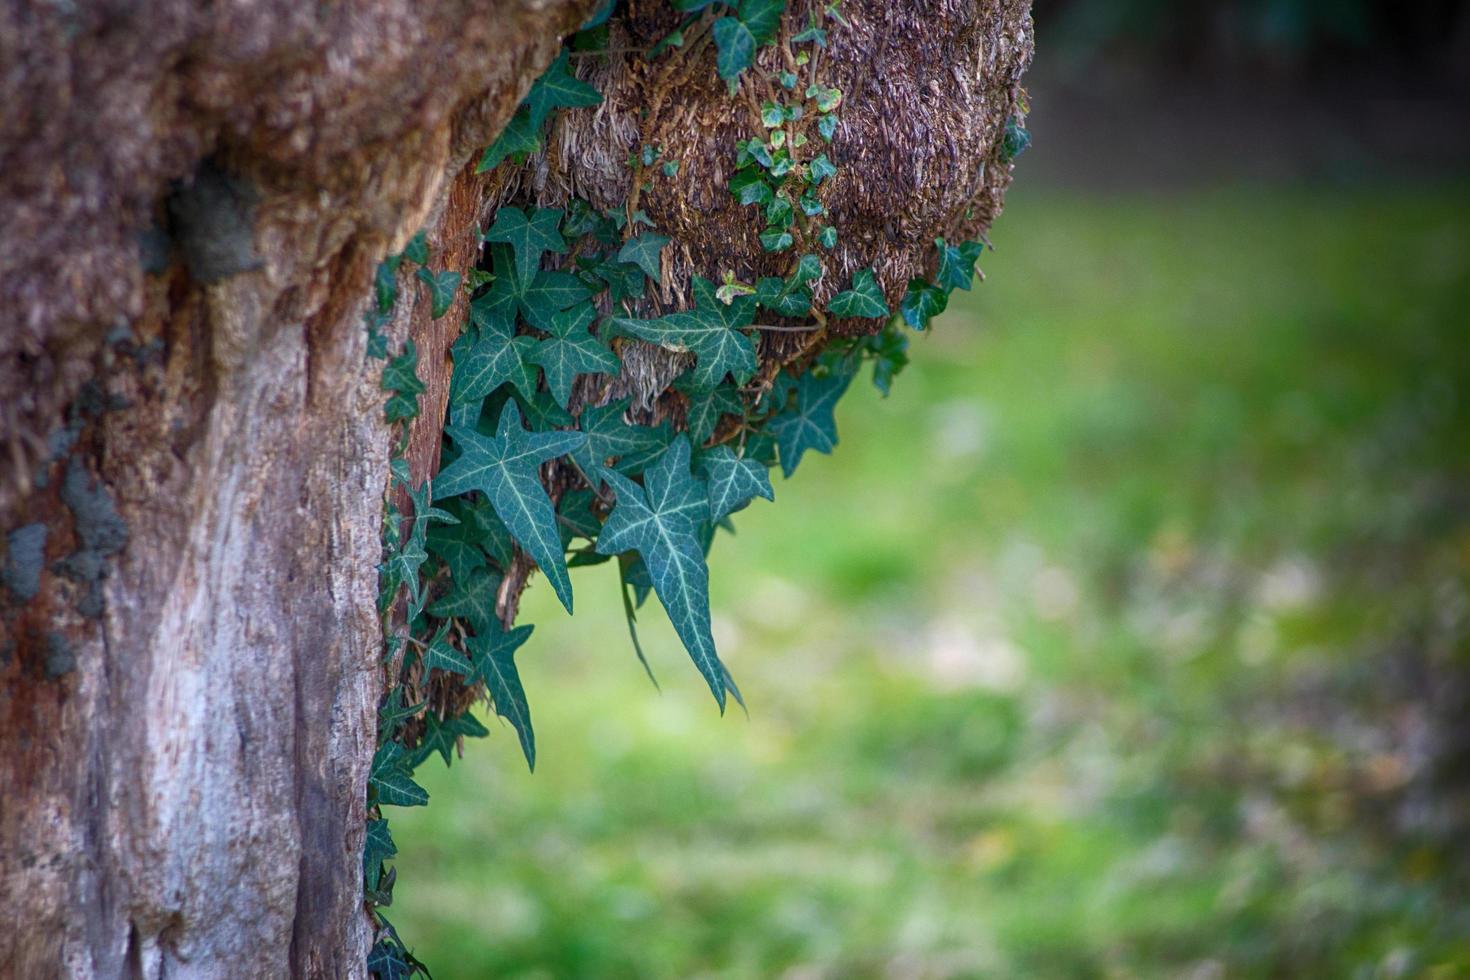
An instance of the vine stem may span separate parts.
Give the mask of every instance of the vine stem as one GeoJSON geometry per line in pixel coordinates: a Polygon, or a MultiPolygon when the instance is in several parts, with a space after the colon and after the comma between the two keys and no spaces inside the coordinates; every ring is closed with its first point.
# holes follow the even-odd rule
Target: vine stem
{"type": "Polygon", "coordinates": [[[813,324],[798,326],[773,325],[769,324],[751,324],[748,329],[754,329],[773,332],[779,332],[802,333],[822,329],[820,325],[813,324]]]}

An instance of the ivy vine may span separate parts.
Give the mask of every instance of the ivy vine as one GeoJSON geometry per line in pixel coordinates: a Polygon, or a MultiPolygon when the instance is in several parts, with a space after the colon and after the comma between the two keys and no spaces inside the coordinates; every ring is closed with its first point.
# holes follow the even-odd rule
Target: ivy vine
{"type": "MultiPolygon", "coordinates": [[[[717,72],[733,97],[748,94],[752,134],[737,143],[728,191],[740,205],[759,210],[765,252],[792,256],[784,277],[691,279],[692,306],[644,318],[632,311],[660,272],[666,237],[636,205],[654,170],[676,179],[680,164],[646,143],[629,152],[632,187],[626,206],[602,213],[577,198],[562,208],[501,206],[485,233],[486,269],[432,273],[423,233],[379,266],[367,321],[369,354],[383,360],[384,420],[399,429],[384,522],[379,601],[388,684],[369,779],[363,891],[379,930],[367,967],[383,980],[426,974],[382,912],[392,901],[396,850],[383,807],[427,804],[413,771],[435,754],[450,765],[464,740],[489,734],[469,709],[479,694],[513,728],[531,769],[537,756],[531,709],[514,658],[534,629],[501,619],[532,566],[539,569],[569,612],[574,608],[569,568],[617,559],[631,645],[647,671],[634,620],[650,594],[655,595],[721,710],[742,695],[716,649],[710,622],[708,554],[717,531],[755,498],[774,499],[770,468],[790,477],[808,451],[831,452],[838,440],[833,410],[865,362],[884,395],[907,362],[905,325],[920,332],[945,308],[953,289],[971,289],[981,243],[937,240],[933,277],[912,278],[897,311],[890,310],[872,269],[862,269],[819,310],[811,289],[839,238],[823,196],[839,169],[825,150],[839,132],[843,94],[816,71],[832,25],[846,25],[835,1],[784,40],[779,38],[786,0],[670,0],[682,21],[643,56],[692,57],[713,42],[717,72]],[[470,316],[452,350],[453,369],[440,472],[414,487],[402,454],[423,390],[412,340],[391,358],[382,330],[398,299],[406,264],[427,294],[433,318],[444,316],[461,287],[470,293],[470,316]],[[617,377],[624,344],[648,343],[685,356],[686,369],[672,385],[683,412],[656,421],[626,398],[574,406],[573,385],[580,376],[617,377]],[[791,363],[761,378],[756,339],[763,330],[802,333],[809,341],[791,363]],[[884,320],[884,328],[868,336],[829,338],[828,318],[884,320]],[[775,70],[760,68],[756,56],[765,47],[779,48],[775,70]]],[[[602,94],[575,76],[571,59],[606,54],[611,0],[566,45],[480,160],[480,172],[535,154],[555,112],[598,105],[602,94]]],[[[1007,131],[1005,153],[1019,153],[1025,141],[1007,131]]]]}

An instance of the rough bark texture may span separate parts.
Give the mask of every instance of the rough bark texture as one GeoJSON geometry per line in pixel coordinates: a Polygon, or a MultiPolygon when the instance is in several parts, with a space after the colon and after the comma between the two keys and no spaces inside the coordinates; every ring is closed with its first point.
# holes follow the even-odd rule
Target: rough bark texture
{"type": "MultiPolygon", "coordinates": [[[[388,436],[360,319],[375,262],[443,212],[446,184],[507,117],[589,2],[361,2],[321,5],[275,0],[222,7],[196,2],[42,4],[0,3],[0,224],[7,232],[0,258],[0,390],[4,390],[0,529],[8,538],[0,606],[0,816],[0,976],[361,976],[369,937],[360,899],[363,804],[379,688],[375,574],[388,436]]],[[[395,332],[426,328],[428,315],[406,305],[395,332]]],[[[465,231],[450,260],[466,263],[465,231]]]]}
{"type": "MultiPolygon", "coordinates": [[[[364,790],[381,684],[375,588],[389,438],[361,321],[376,262],[427,227],[434,268],[468,269],[481,257],[476,232],[503,199],[561,203],[570,192],[615,207],[632,185],[626,155],[655,137],[686,165],[685,197],[660,183],[641,205],[680,245],[669,251],[657,305],[678,304],[691,274],[769,272],[752,223],[720,190],[737,136],[751,135],[748,107],[725,97],[706,49],[675,79],[627,58],[579,65],[609,96],[604,107],[565,113],[543,154],[517,171],[475,176],[472,163],[594,0],[381,0],[50,4],[0,0],[0,228],[0,306],[9,318],[0,336],[0,538],[0,899],[10,918],[0,936],[0,976],[361,976],[369,936],[360,869],[364,790]]],[[[892,303],[929,258],[933,236],[979,233],[996,214],[1010,173],[996,152],[1032,47],[1026,0],[847,1],[851,31],[833,31],[831,80],[849,94],[833,156],[846,169],[826,194],[845,240],[817,296],[840,290],[853,269],[875,264],[892,303]]],[[[391,335],[416,339],[428,392],[410,436],[415,477],[433,472],[448,389],[448,348],[464,316],[463,298],[439,321],[407,287],[391,335]]],[[[669,18],[664,0],[633,0],[614,26],[614,44],[647,45],[669,18]]],[[[627,348],[622,388],[657,396],[668,355],[640,345],[627,348]]],[[[800,356],[797,339],[763,338],[767,365],[800,356]]],[[[793,2],[786,33],[812,6],[793,2]]]]}

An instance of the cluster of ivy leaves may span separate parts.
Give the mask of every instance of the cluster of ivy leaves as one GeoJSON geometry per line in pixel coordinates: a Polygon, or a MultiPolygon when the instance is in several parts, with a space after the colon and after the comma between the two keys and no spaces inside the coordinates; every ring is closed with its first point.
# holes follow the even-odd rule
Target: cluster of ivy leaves
{"type": "MultiPolygon", "coordinates": [[[[569,568],[617,560],[632,648],[647,671],[635,628],[636,612],[655,595],[722,712],[740,690],[718,654],[711,629],[708,556],[716,533],[755,498],[774,499],[771,468],[790,478],[808,451],[831,453],[838,440],[833,409],[865,362],[883,394],[907,361],[904,325],[922,331],[946,306],[952,289],[970,289],[981,244],[937,241],[933,277],[913,279],[895,315],[870,269],[862,269],[819,310],[811,286],[828,272],[822,255],[838,242],[822,195],[839,172],[824,150],[837,133],[840,90],[784,70],[771,78],[783,94],[759,106],[762,131],[738,144],[729,191],[740,204],[761,209],[765,251],[792,255],[787,273],[746,282],[692,278],[690,307],[653,316],[634,315],[670,244],[643,212],[601,211],[576,198],[563,208],[502,206],[484,236],[486,262],[466,275],[431,271],[423,234],[379,266],[368,326],[370,354],[384,359],[385,422],[401,426],[419,415],[417,355],[411,340],[391,359],[383,332],[411,264],[436,319],[447,312],[460,288],[470,294],[469,317],[452,349],[453,369],[439,473],[414,487],[399,442],[384,523],[379,605],[385,632],[384,663],[397,672],[380,706],[378,743],[369,778],[363,891],[380,926],[368,970],[384,980],[425,972],[380,911],[391,903],[396,849],[382,807],[426,805],[429,796],[412,776],[434,754],[450,765],[463,739],[489,734],[470,711],[432,707],[426,694],[436,676],[484,695],[513,731],[532,770],[537,756],[531,709],[514,657],[534,628],[503,624],[503,597],[534,563],[569,613],[574,607],[569,568]],[[683,369],[663,398],[682,428],[605,394],[623,366],[617,351],[636,342],[675,352],[683,369]],[[757,353],[762,329],[821,332],[828,318],[883,320],[875,334],[827,341],[818,353],[761,380],[757,353]]],[[[711,16],[718,74],[735,88],[779,30],[785,0],[670,0],[687,18],[648,55],[678,48],[696,19],[711,16]]],[[[597,105],[602,96],[573,75],[564,49],[480,160],[481,171],[536,153],[553,112],[597,105]]],[[[826,46],[826,21],[844,23],[833,2],[790,39],[796,45],[826,46]]],[[[605,44],[611,0],[568,43],[583,52],[605,44]]],[[[651,166],[659,150],[644,146],[640,162],[651,166]]],[[[799,69],[813,62],[804,48],[794,58],[799,69]]]]}

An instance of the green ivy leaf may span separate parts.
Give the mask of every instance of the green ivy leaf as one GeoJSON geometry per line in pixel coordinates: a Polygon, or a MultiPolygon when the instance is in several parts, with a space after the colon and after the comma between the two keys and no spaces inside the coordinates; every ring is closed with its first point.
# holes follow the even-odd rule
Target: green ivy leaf
{"type": "Polygon", "coordinates": [[[818,240],[819,245],[824,248],[829,250],[835,247],[837,243],[837,232],[834,226],[829,225],[822,228],[819,233],[818,240]]]}
{"type": "Polygon", "coordinates": [[[794,243],[794,238],[790,232],[782,228],[769,228],[759,234],[759,239],[764,250],[773,253],[778,253],[791,247],[794,243]]]}
{"type": "Polygon", "coordinates": [[[437,750],[441,755],[447,767],[451,765],[461,737],[479,738],[488,736],[489,731],[467,711],[459,715],[442,720],[433,712],[427,713],[425,729],[413,754],[413,765],[417,767],[437,750]]]}
{"type": "Polygon", "coordinates": [[[437,319],[443,316],[449,309],[453,302],[461,280],[460,273],[451,271],[443,271],[436,274],[424,267],[419,267],[415,276],[429,286],[431,301],[431,318],[437,319]]]}
{"type": "Polygon", "coordinates": [[[383,863],[398,853],[389,831],[387,819],[371,819],[366,822],[363,862],[365,884],[368,891],[377,891],[383,863]]]}
{"type": "Polygon", "coordinates": [[[403,691],[402,687],[394,687],[385,698],[378,711],[379,738],[386,741],[400,726],[403,722],[422,712],[425,706],[422,702],[415,705],[405,706],[402,699],[403,691]]]}
{"type": "Polygon", "coordinates": [[[497,624],[467,640],[475,677],[482,681],[490,695],[496,713],[507,720],[515,730],[529,767],[534,772],[535,758],[535,742],[529,708],[514,659],[515,652],[533,632],[533,626],[520,626],[506,632],[497,624]]]}
{"type": "Polygon", "coordinates": [[[536,346],[536,340],[528,336],[515,336],[513,322],[487,313],[489,302],[502,287],[499,281],[491,292],[471,303],[471,319],[477,328],[464,332],[450,348],[454,367],[451,382],[451,402],[458,404],[468,404],[484,398],[502,384],[509,383],[524,393],[533,394],[536,390],[535,369],[527,365],[527,359],[536,346]]]}
{"type": "Polygon", "coordinates": [[[597,552],[608,555],[637,550],[648,569],[654,590],[666,610],[680,638],[723,711],[726,698],[725,672],[715,650],[710,621],[707,567],[697,533],[700,524],[708,519],[709,507],[706,485],[690,473],[690,444],[682,434],[675,439],[656,465],[645,473],[643,487],[613,471],[605,475],[616,496],[616,504],[609,515],[596,546],[597,552]]]}
{"type": "Polygon", "coordinates": [[[426,541],[427,551],[439,560],[449,571],[451,578],[457,581],[465,581],[478,569],[487,569],[486,555],[479,542],[477,530],[466,525],[459,525],[453,527],[429,529],[426,541]]]}
{"type": "Polygon", "coordinates": [[[497,242],[509,245],[513,251],[516,274],[521,281],[528,282],[533,279],[543,253],[565,254],[567,246],[559,230],[564,215],[561,209],[535,208],[525,211],[517,207],[505,206],[497,210],[494,223],[483,237],[486,242],[497,242]]]}
{"type": "Polygon", "coordinates": [[[884,294],[879,286],[871,269],[861,269],[854,275],[852,288],[837,294],[829,301],[828,311],[837,317],[882,318],[890,315],[890,311],[885,302],[884,294]]]}
{"type": "Polygon", "coordinates": [[[548,387],[557,404],[565,409],[568,405],[574,380],[578,374],[604,373],[617,375],[621,368],[621,361],[588,329],[597,314],[591,303],[582,303],[569,310],[557,313],[552,319],[548,338],[539,341],[529,356],[530,360],[542,366],[548,387]]]}
{"type": "Polygon", "coordinates": [[[410,240],[401,254],[402,258],[421,266],[426,265],[429,260],[429,252],[427,242],[427,232],[421,229],[410,240]]]}
{"type": "Polygon", "coordinates": [[[907,290],[900,306],[900,313],[911,328],[921,331],[927,329],[932,318],[945,310],[948,300],[948,292],[920,278],[915,278],[910,280],[907,290]]]}
{"type": "Polygon", "coordinates": [[[738,8],[738,16],[753,37],[757,46],[766,44],[774,39],[779,28],[781,17],[786,7],[786,0],[740,0],[738,8]]]}
{"type": "Polygon", "coordinates": [[[450,591],[431,606],[428,611],[434,616],[442,618],[456,617],[465,620],[477,631],[497,621],[496,608],[496,599],[501,580],[500,576],[484,569],[475,569],[465,579],[452,579],[450,591]]]}
{"type": "Polygon", "coordinates": [[[543,123],[556,109],[586,107],[602,103],[602,96],[595,87],[572,76],[568,70],[569,52],[563,49],[558,57],[547,70],[532,86],[523,104],[528,113],[531,127],[538,131],[543,123]]]}
{"type": "Polygon", "coordinates": [[[658,281],[661,275],[661,251],[670,239],[666,236],[650,232],[646,232],[636,237],[628,240],[616,255],[619,261],[636,265],[651,279],[658,281]]]}
{"type": "Polygon", "coordinates": [[[972,286],[975,265],[983,252],[983,244],[972,241],[961,243],[958,247],[948,245],[944,238],[936,238],[935,243],[939,254],[938,269],[936,276],[938,286],[947,290],[957,289],[970,290],[972,286]]]}
{"type": "Polygon", "coordinates": [[[627,475],[635,475],[666,448],[672,438],[672,430],[667,420],[654,427],[628,424],[624,419],[631,399],[625,398],[603,406],[584,408],[579,419],[579,427],[586,437],[585,444],[572,452],[572,459],[593,486],[601,481],[603,472],[610,459],[617,459],[616,468],[627,475]]]}
{"type": "Polygon", "coordinates": [[[493,169],[509,156],[521,160],[540,149],[539,126],[532,125],[528,111],[522,108],[515,113],[497,138],[485,152],[476,168],[476,173],[483,173],[493,169]]]}
{"type": "Polygon", "coordinates": [[[785,115],[780,106],[771,101],[766,101],[761,106],[760,112],[762,124],[769,129],[777,128],[783,125],[785,121],[785,115]]]}
{"type": "Polygon", "coordinates": [[[809,175],[810,183],[814,186],[820,185],[822,181],[833,176],[837,173],[837,167],[830,160],[824,152],[812,160],[809,166],[809,175]]]}
{"type": "Polygon", "coordinates": [[[894,324],[889,324],[878,335],[868,338],[867,345],[874,358],[873,381],[874,385],[886,398],[889,394],[892,381],[908,363],[907,351],[908,339],[894,324]]]}
{"type": "Polygon", "coordinates": [[[397,742],[387,741],[377,751],[371,764],[368,784],[371,800],[380,805],[407,806],[427,805],[428,793],[411,778],[404,748],[397,742]]]}
{"type": "Polygon", "coordinates": [[[702,389],[712,388],[722,382],[728,373],[740,383],[744,383],[755,371],[757,364],[753,343],[741,330],[753,323],[756,306],[754,298],[749,296],[736,297],[728,305],[718,300],[714,283],[697,276],[692,283],[696,307],[650,320],[614,318],[616,328],[633,336],[674,351],[692,351],[698,359],[692,377],[693,384],[702,389]]]}
{"type": "Polygon", "coordinates": [[[721,445],[702,453],[699,460],[699,466],[707,481],[710,521],[715,524],[744,507],[756,496],[769,500],[774,500],[774,493],[766,467],[755,460],[738,456],[730,446],[721,445]]]}
{"type": "Polygon", "coordinates": [[[396,358],[391,359],[385,367],[381,379],[381,389],[393,393],[385,405],[385,419],[389,424],[414,418],[418,415],[418,395],[425,391],[424,383],[416,376],[417,352],[414,342],[410,339],[405,342],[403,353],[396,358]]]}
{"type": "Polygon", "coordinates": [[[769,421],[768,426],[777,443],[783,475],[790,478],[805,452],[810,449],[829,454],[838,442],[833,408],[848,386],[851,376],[834,374],[819,377],[808,371],[796,383],[794,403],[769,421]]]}
{"type": "Polygon", "coordinates": [[[774,277],[766,277],[758,280],[755,294],[758,304],[785,317],[803,317],[809,313],[812,298],[809,291],[799,286],[794,279],[789,281],[774,277]]]}
{"type": "Polygon", "coordinates": [[[738,76],[753,63],[757,46],[756,39],[747,26],[735,17],[725,16],[715,21],[712,32],[717,48],[717,72],[720,78],[725,80],[733,92],[738,76]]]}
{"type": "Polygon", "coordinates": [[[830,143],[834,139],[838,121],[836,116],[832,115],[823,115],[818,119],[817,126],[818,134],[825,141],[830,143]]]}
{"type": "Polygon", "coordinates": [[[396,302],[398,289],[396,277],[398,262],[392,259],[384,259],[377,267],[374,280],[378,311],[385,314],[391,311],[396,302]]]}
{"type": "Polygon", "coordinates": [[[742,206],[750,205],[767,206],[774,198],[774,191],[761,174],[753,170],[744,170],[736,173],[727,184],[732,194],[742,206]]]}
{"type": "Polygon", "coordinates": [[[784,228],[791,223],[793,216],[793,209],[789,199],[778,193],[766,207],[766,220],[770,230],[777,228],[784,228]]]}
{"type": "MultiPolygon", "coordinates": [[[[438,670],[468,678],[472,673],[472,665],[448,640],[450,626],[448,622],[443,622],[422,653],[422,664],[425,671],[438,670]]],[[[476,629],[480,628],[472,622],[476,629]]]]}
{"type": "Polygon", "coordinates": [[[471,428],[451,425],[445,430],[462,451],[460,456],[442,470],[434,487],[436,499],[477,490],[484,493],[516,541],[539,566],[568,612],[572,611],[571,587],[558,535],[554,509],[539,479],[538,464],[571,452],[586,443],[583,433],[561,431],[532,434],[523,428],[520,410],[509,402],[501,412],[495,438],[487,438],[471,428]]]}
{"type": "Polygon", "coordinates": [[[689,436],[695,446],[702,446],[714,433],[722,416],[729,415],[741,416],[745,410],[737,389],[730,385],[721,384],[705,392],[689,390],[679,386],[688,399],[686,419],[689,436]]]}

